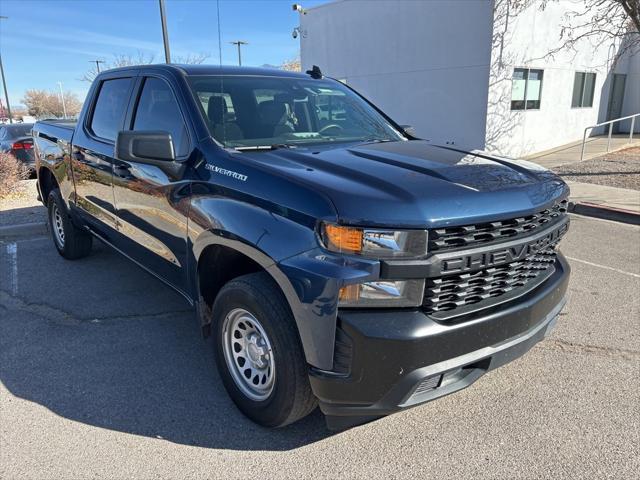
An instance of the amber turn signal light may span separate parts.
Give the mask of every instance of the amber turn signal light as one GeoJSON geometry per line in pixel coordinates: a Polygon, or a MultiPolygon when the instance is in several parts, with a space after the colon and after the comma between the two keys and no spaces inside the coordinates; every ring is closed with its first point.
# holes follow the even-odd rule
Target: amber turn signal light
{"type": "Polygon", "coordinates": [[[348,285],[341,288],[339,292],[339,302],[343,303],[347,303],[349,304],[358,302],[360,296],[360,292],[361,286],[358,284],[351,284],[353,285],[348,285]]]}
{"type": "Polygon", "coordinates": [[[324,224],[324,238],[326,245],[330,250],[340,252],[360,252],[362,249],[363,237],[363,233],[362,229],[328,224],[324,224]]]}

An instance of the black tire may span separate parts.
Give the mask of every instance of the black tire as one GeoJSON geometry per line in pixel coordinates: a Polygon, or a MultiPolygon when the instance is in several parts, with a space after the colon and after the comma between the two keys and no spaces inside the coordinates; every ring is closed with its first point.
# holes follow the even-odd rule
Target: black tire
{"type": "Polygon", "coordinates": [[[267,427],[281,427],[294,422],[306,416],[316,408],[318,402],[311,391],[308,375],[307,366],[293,316],[282,293],[269,275],[265,272],[240,276],[226,284],[219,293],[214,303],[213,314],[214,346],[217,366],[227,392],[240,410],[248,417],[260,425],[267,427]],[[234,378],[227,361],[224,348],[225,336],[224,328],[226,317],[239,309],[245,310],[255,317],[266,334],[272,353],[271,361],[274,365],[274,377],[271,391],[265,399],[257,400],[247,396],[234,378]]]}
{"type": "Polygon", "coordinates": [[[56,188],[50,192],[47,200],[49,229],[55,247],[60,255],[67,259],[72,260],[78,259],[86,256],[90,253],[92,245],[92,238],[89,233],[80,229],[73,224],[67,210],[59,190],[56,188]]]}

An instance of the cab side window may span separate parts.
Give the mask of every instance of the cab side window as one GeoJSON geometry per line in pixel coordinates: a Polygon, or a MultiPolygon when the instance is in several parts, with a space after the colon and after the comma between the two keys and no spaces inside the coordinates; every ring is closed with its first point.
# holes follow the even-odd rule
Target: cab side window
{"type": "Polygon", "coordinates": [[[91,131],[98,137],[114,142],[118,132],[121,128],[124,114],[127,106],[132,80],[131,78],[119,78],[102,82],[95,105],[90,126],[91,131]]]}
{"type": "Polygon", "coordinates": [[[171,134],[176,156],[181,157],[188,154],[189,143],[186,126],[175,96],[166,82],[157,78],[150,77],[145,80],[135,114],[133,129],[139,131],[163,131],[171,134]]]}

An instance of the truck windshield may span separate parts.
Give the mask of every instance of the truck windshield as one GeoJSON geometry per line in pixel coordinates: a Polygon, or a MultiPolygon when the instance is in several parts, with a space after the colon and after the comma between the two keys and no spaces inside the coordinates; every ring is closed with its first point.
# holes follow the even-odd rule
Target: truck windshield
{"type": "Polygon", "coordinates": [[[400,141],[405,139],[388,121],[366,102],[339,82],[333,80],[267,76],[191,76],[189,80],[192,90],[202,106],[203,113],[213,137],[226,147],[241,149],[291,147],[340,142],[361,142],[400,141]]]}

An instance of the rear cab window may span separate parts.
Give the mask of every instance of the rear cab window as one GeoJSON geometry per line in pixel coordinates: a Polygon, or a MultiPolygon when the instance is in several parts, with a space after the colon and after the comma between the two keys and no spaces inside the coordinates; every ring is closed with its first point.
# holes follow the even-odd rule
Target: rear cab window
{"type": "Polygon", "coordinates": [[[89,127],[91,132],[98,137],[113,142],[115,141],[117,134],[121,129],[123,119],[127,106],[133,78],[118,78],[116,79],[104,80],[101,84],[94,107],[89,127]]]}

